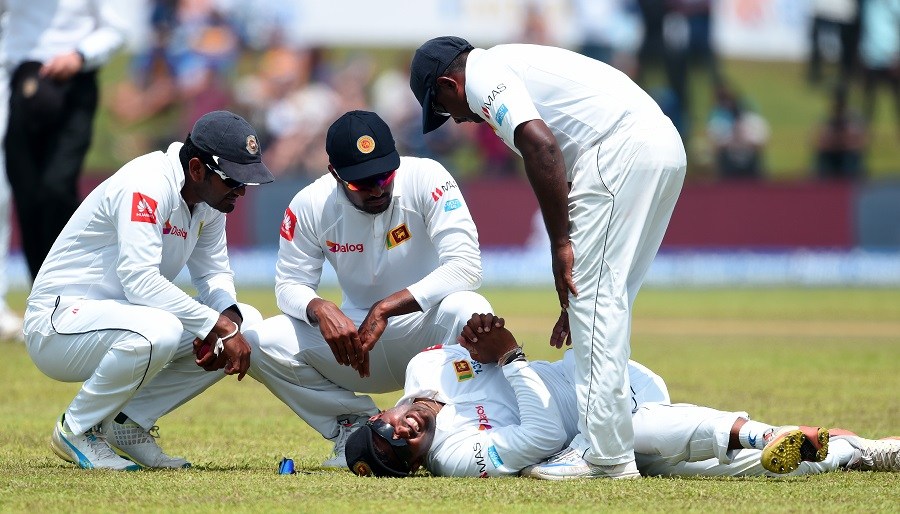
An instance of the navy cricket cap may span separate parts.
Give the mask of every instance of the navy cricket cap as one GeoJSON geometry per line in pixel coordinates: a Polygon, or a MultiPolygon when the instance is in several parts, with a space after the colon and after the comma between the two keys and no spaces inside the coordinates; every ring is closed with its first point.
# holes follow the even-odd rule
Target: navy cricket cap
{"type": "Polygon", "coordinates": [[[417,49],[412,60],[410,71],[410,87],[423,109],[423,133],[432,132],[450,118],[433,113],[432,106],[437,78],[445,72],[449,66],[460,54],[475,48],[464,39],[453,36],[441,36],[428,41],[417,49]]]}
{"type": "Polygon", "coordinates": [[[369,476],[402,478],[410,476],[410,469],[399,457],[392,452],[392,447],[386,450],[375,445],[376,434],[375,429],[375,422],[370,421],[350,434],[345,445],[345,453],[347,465],[351,472],[359,476],[369,476]]]}
{"type": "Polygon", "coordinates": [[[331,165],[342,180],[350,182],[396,170],[400,165],[400,160],[391,131],[385,122],[374,112],[356,110],[345,113],[329,127],[326,137],[326,151],[331,165]]]}
{"type": "Polygon", "coordinates": [[[261,159],[261,152],[257,134],[254,128],[243,118],[228,111],[221,110],[207,113],[197,120],[190,133],[190,139],[197,148],[212,155],[215,163],[227,176],[239,182],[249,185],[255,185],[272,182],[275,178],[261,159]]]}

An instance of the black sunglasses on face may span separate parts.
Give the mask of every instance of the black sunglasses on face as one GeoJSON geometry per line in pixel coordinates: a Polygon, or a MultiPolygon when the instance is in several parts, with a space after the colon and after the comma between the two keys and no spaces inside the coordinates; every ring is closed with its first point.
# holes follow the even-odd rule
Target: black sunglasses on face
{"type": "Polygon", "coordinates": [[[235,189],[247,185],[246,183],[240,182],[227,176],[224,172],[206,163],[203,164],[211,171],[218,175],[223,181],[226,186],[232,189],[235,189]]]}
{"type": "Polygon", "coordinates": [[[411,469],[409,462],[411,460],[412,454],[407,440],[402,438],[394,439],[394,434],[395,430],[393,426],[380,419],[366,421],[366,425],[370,427],[375,435],[388,443],[393,450],[395,455],[404,466],[405,471],[411,469]]]}

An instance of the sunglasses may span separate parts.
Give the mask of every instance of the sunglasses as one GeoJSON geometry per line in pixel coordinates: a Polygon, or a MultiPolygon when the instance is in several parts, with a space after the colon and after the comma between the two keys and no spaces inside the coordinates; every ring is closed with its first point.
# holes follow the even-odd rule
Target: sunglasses
{"type": "Polygon", "coordinates": [[[403,465],[406,472],[411,469],[409,462],[412,456],[411,450],[406,439],[400,438],[394,439],[394,427],[381,419],[376,419],[366,421],[366,426],[370,427],[373,433],[378,437],[388,443],[393,450],[395,455],[403,465]]]}
{"type": "Polygon", "coordinates": [[[451,115],[445,108],[436,102],[433,101],[431,107],[433,113],[439,116],[446,117],[450,117],[451,115]]]}
{"type": "Polygon", "coordinates": [[[226,186],[232,189],[235,189],[249,184],[241,182],[229,177],[222,171],[206,163],[203,164],[211,171],[218,175],[223,181],[226,186]]]}
{"type": "Polygon", "coordinates": [[[383,189],[391,183],[395,177],[396,170],[388,172],[371,177],[362,180],[348,181],[341,180],[349,190],[357,192],[364,190],[371,190],[377,186],[379,189],[383,189]]]}

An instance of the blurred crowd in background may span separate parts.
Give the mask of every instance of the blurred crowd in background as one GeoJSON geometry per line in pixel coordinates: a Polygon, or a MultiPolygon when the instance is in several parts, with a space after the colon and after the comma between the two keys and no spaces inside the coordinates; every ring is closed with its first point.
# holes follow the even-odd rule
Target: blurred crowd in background
{"type": "MultiPolygon", "coordinates": [[[[135,155],[183,137],[200,114],[216,109],[229,109],[241,114],[260,129],[266,163],[279,176],[319,177],[327,168],[323,134],[331,122],[348,109],[376,110],[391,126],[402,154],[438,158],[460,178],[523,175],[520,160],[483,124],[464,124],[423,136],[421,132],[421,111],[408,86],[408,67],[412,50],[337,48],[305,44],[289,33],[290,2],[271,2],[263,12],[246,3],[227,0],[152,0],[148,12],[151,38],[144,47],[129,54],[128,76],[116,83],[104,101],[117,122],[129,126],[163,119],[127,152],[135,155]]],[[[695,163],[703,163],[722,178],[757,178],[765,176],[765,146],[773,135],[766,118],[746,93],[723,72],[712,37],[714,0],[569,0],[578,39],[570,48],[616,67],[646,88],[678,127],[695,163]],[[692,92],[699,81],[712,95],[700,113],[692,92]],[[663,79],[650,83],[652,74],[663,79]]],[[[858,179],[865,177],[865,160],[875,95],[885,86],[892,95],[900,123],[900,0],[810,0],[808,81],[815,93],[828,96],[831,107],[818,118],[810,172],[824,178],[858,179]],[[863,101],[858,109],[848,99],[851,88],[857,88],[863,101]]],[[[560,45],[547,29],[540,2],[529,5],[515,42],[560,45]]]]}

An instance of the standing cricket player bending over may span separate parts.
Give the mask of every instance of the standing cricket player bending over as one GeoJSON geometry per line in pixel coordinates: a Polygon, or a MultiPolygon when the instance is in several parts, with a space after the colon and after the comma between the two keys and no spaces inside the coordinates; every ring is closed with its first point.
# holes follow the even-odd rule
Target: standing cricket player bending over
{"type": "MultiPolygon", "coordinates": [[[[407,362],[426,346],[454,342],[474,310],[490,309],[489,303],[475,291],[481,284],[481,261],[475,225],[455,180],[436,160],[399,156],[389,126],[374,112],[350,111],[331,124],[325,139],[330,171],[296,194],[287,208],[281,225],[275,291],[278,305],[284,313],[249,327],[245,334],[254,354],[248,374],[263,384],[325,438],[334,441],[334,455],[323,463],[324,468],[346,468],[344,448],[346,437],[379,410],[369,396],[357,396],[354,392],[379,393],[402,389],[407,362]],[[336,272],[343,302],[340,307],[318,295],[320,277],[326,261],[336,272]]],[[[183,382],[167,400],[173,409],[223,377],[203,372],[182,376],[183,382]]],[[[128,408],[157,417],[164,414],[159,404],[150,406],[137,397],[128,408]]]]}
{"type": "Polygon", "coordinates": [[[423,132],[433,131],[450,118],[457,122],[486,122],[511,150],[522,156],[525,170],[539,203],[551,244],[552,268],[561,311],[549,342],[555,347],[574,346],[578,404],[581,412],[579,436],[572,440],[570,452],[562,452],[535,473],[548,479],[584,477],[639,478],[634,459],[628,376],[631,309],[646,274],[658,250],[681,189],[686,169],[686,156],[680,135],[652,98],[624,74],[606,64],[565,49],[535,45],[501,45],[488,49],[475,48],[462,38],[447,36],[430,40],[417,49],[411,64],[410,86],[423,109],[423,132]]]}
{"type": "MultiPolygon", "coordinates": [[[[407,371],[404,395],[396,406],[370,418],[364,427],[350,436],[346,450],[347,466],[358,475],[406,477],[422,466],[435,475],[480,477],[520,475],[535,477],[535,465],[566,446],[578,434],[573,352],[567,352],[559,362],[529,361],[511,333],[504,326],[503,319],[489,314],[475,314],[462,332],[459,345],[430,348],[412,359],[407,371]]],[[[829,430],[799,426],[776,427],[750,420],[746,412],[725,412],[689,404],[671,404],[664,380],[645,367],[633,361],[629,363],[637,467],[643,475],[743,476],[817,473],[837,469],[900,471],[900,439],[867,440],[845,430],[835,429],[829,430]]]]}
{"type": "Polygon", "coordinates": [[[83,468],[133,470],[142,467],[189,467],[186,460],[164,454],[155,441],[154,420],[130,416],[122,409],[137,391],[144,391],[163,368],[175,374],[178,368],[220,369],[241,379],[250,367],[250,348],[240,332],[242,321],[262,320],[258,310],[238,303],[226,248],[225,217],[249,186],[273,181],[273,176],[262,162],[256,131],[243,119],[227,111],[214,111],[199,118],[184,143],[172,143],[166,152],[158,151],[133,159],[89,194],[66,225],[40,269],[27,302],[24,330],[28,353],[38,368],[52,379],[85,383],[55,425],[50,444],[56,455],[83,468]],[[172,282],[186,264],[199,295],[195,301],[172,282]],[[208,344],[211,351],[195,362],[193,350],[208,344]]]}

